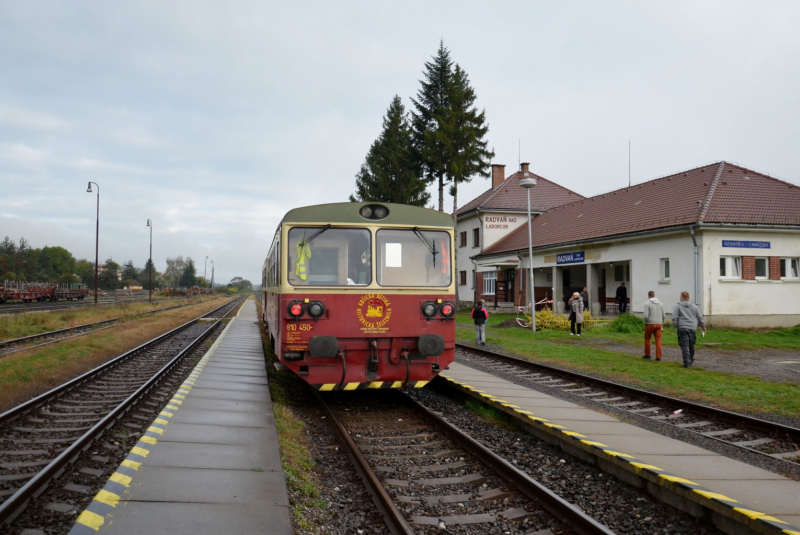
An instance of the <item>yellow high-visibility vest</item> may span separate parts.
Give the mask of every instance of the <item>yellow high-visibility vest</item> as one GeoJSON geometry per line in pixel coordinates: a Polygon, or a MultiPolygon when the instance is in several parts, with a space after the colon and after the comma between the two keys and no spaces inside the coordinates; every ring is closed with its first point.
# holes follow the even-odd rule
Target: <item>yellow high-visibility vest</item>
{"type": "Polygon", "coordinates": [[[297,260],[295,270],[295,274],[303,281],[307,280],[306,267],[306,259],[311,259],[311,251],[309,245],[304,236],[302,240],[295,246],[297,260]]]}

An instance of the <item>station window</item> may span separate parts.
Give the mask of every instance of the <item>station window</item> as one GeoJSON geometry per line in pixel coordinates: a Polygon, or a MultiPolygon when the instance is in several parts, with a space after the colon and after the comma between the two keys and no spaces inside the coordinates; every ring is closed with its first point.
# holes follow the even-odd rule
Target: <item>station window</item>
{"type": "Polygon", "coordinates": [[[483,295],[494,295],[497,276],[497,272],[496,271],[492,272],[483,272],[483,295]]]}
{"type": "Polygon", "coordinates": [[[742,261],[741,257],[720,257],[720,277],[730,279],[742,279],[742,261]]]}
{"type": "Polygon", "coordinates": [[[781,278],[790,279],[796,279],[800,278],[800,258],[780,258],[780,274],[781,278]]]}
{"type": "Polygon", "coordinates": [[[460,281],[459,282],[460,285],[466,285],[467,283],[467,271],[460,271],[459,274],[460,281]]]}
{"type": "Polygon", "coordinates": [[[769,277],[768,263],[768,258],[764,257],[756,257],[755,260],[755,277],[758,279],[765,279],[769,277]]]}
{"type": "Polygon", "coordinates": [[[473,229],[473,247],[479,247],[480,245],[480,230],[480,228],[473,229]]]}
{"type": "Polygon", "coordinates": [[[459,247],[463,247],[467,246],[467,233],[468,232],[464,231],[460,233],[460,242],[459,247]]]}
{"type": "Polygon", "coordinates": [[[661,280],[670,280],[670,262],[669,258],[661,258],[660,261],[660,274],[661,280]]]}

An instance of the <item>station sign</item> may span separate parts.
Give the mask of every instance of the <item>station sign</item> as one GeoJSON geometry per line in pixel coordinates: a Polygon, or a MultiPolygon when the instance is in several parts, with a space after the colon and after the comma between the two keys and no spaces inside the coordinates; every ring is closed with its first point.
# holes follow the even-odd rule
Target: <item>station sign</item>
{"type": "Polygon", "coordinates": [[[557,264],[559,265],[564,264],[581,263],[585,261],[584,251],[579,251],[581,252],[576,252],[560,254],[557,255],[557,264]]]}
{"type": "Polygon", "coordinates": [[[729,240],[722,240],[722,247],[735,248],[743,248],[766,249],[771,249],[771,242],[765,241],[751,241],[729,240]]]}

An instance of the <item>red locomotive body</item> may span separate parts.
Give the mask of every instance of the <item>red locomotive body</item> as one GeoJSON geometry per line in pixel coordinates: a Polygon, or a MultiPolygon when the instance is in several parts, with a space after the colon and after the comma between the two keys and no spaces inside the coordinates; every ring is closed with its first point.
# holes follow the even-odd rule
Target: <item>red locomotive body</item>
{"type": "Polygon", "coordinates": [[[452,261],[452,219],[445,214],[415,207],[388,204],[342,203],[296,209],[286,215],[276,233],[263,273],[262,315],[276,353],[284,365],[319,390],[351,390],[367,388],[423,387],[454,360],[455,340],[455,291],[452,261]]]}

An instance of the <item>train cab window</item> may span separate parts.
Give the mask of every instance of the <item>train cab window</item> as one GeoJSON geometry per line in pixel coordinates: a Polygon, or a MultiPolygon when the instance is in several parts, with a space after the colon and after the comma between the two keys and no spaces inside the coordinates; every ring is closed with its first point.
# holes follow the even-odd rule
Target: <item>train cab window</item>
{"type": "Polygon", "coordinates": [[[377,283],[382,286],[398,286],[445,287],[451,284],[452,273],[450,233],[440,231],[424,231],[417,229],[406,230],[390,229],[380,229],[376,234],[377,274],[377,283]]]}
{"type": "Polygon", "coordinates": [[[288,282],[295,286],[365,286],[371,283],[371,243],[370,232],[366,229],[319,227],[296,227],[289,230],[287,274],[288,282]]]}

